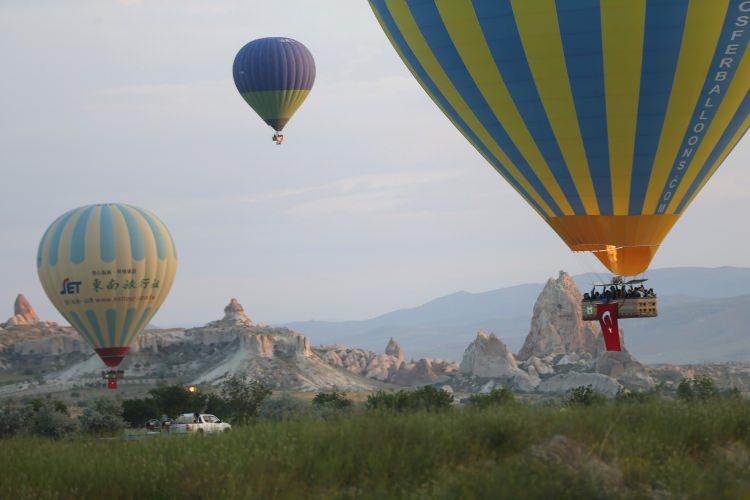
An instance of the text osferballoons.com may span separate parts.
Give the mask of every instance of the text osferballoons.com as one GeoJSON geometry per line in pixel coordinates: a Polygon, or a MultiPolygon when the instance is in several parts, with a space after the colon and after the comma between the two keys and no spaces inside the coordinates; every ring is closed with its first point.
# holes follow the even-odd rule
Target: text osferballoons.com
{"type": "Polygon", "coordinates": [[[537,0],[369,0],[374,12],[396,51],[421,85],[458,129],[574,251],[592,251],[613,274],[632,275],[644,273],[667,233],[749,128],[750,59],[745,56],[750,30],[750,0],[537,0]]]}
{"type": "Polygon", "coordinates": [[[129,347],[137,334],[143,330],[160,307],[170,290],[177,267],[176,249],[170,233],[161,221],[148,211],[128,205],[113,203],[81,207],[67,212],[52,223],[41,240],[37,257],[38,275],[46,293],[56,308],[94,349],[108,366],[117,367],[128,352],[129,347]]]}

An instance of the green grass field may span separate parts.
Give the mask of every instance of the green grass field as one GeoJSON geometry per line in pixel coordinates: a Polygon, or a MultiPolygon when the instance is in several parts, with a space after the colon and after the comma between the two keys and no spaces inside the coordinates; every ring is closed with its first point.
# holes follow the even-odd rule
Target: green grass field
{"type": "Polygon", "coordinates": [[[750,401],[728,398],[691,404],[663,400],[568,408],[514,404],[482,410],[456,409],[442,413],[378,414],[359,410],[329,419],[262,422],[219,436],[162,437],[139,441],[81,438],[57,441],[34,438],[17,438],[0,441],[0,498],[265,498],[270,497],[389,498],[671,498],[737,498],[750,496],[750,401]]]}

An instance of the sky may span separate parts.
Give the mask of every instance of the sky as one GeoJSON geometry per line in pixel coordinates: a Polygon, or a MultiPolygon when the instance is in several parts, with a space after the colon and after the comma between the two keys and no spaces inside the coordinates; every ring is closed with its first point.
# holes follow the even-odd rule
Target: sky
{"type": "MultiPolygon", "coordinates": [[[[0,1],[0,269],[0,321],[11,315],[14,296],[24,292],[43,318],[62,321],[45,296],[36,276],[35,255],[41,234],[56,217],[73,207],[102,202],[124,202],[152,210],[169,227],[179,251],[180,264],[172,292],[153,322],[162,326],[202,324],[217,318],[231,297],[237,297],[254,320],[269,323],[313,319],[329,320],[362,319],[461,290],[476,292],[527,282],[542,282],[562,268],[572,273],[604,270],[593,258],[572,254],[556,235],[461,136],[417,84],[388,43],[365,0],[210,0],[0,1]],[[282,148],[271,143],[272,132],[239,97],[230,74],[235,53],[248,41],[265,36],[288,36],[305,43],[316,57],[317,77],[313,92],[286,129],[282,148]]],[[[750,265],[746,186],[750,183],[750,143],[745,138],[666,239],[652,267],[750,265]]]]}

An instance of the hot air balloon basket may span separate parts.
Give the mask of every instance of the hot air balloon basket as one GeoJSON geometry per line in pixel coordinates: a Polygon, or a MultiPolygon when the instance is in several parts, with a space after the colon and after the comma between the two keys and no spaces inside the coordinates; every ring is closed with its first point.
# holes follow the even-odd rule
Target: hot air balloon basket
{"type": "Polygon", "coordinates": [[[102,379],[106,380],[107,388],[110,389],[118,389],[118,380],[124,378],[124,370],[108,370],[106,371],[102,371],[102,379]]]}

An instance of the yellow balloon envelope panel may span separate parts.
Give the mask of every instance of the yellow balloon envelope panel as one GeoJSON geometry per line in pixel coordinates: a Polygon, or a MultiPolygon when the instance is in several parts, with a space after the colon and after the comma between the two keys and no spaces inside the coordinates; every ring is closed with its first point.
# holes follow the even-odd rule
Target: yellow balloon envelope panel
{"type": "Polygon", "coordinates": [[[749,128],[750,61],[745,52],[750,34],[750,0],[370,0],[371,7],[394,48],[423,88],[459,130],[574,251],[591,251],[614,273],[627,276],[644,273],[667,233],[749,128]]]}
{"type": "Polygon", "coordinates": [[[129,351],[129,347],[137,334],[142,331],[160,307],[170,290],[177,267],[177,257],[174,243],[168,230],[159,219],[148,211],[128,205],[112,203],[86,206],[69,211],[53,222],[41,240],[37,257],[38,275],[46,293],[56,308],[95,350],[108,367],[117,367],[129,351]]]}

